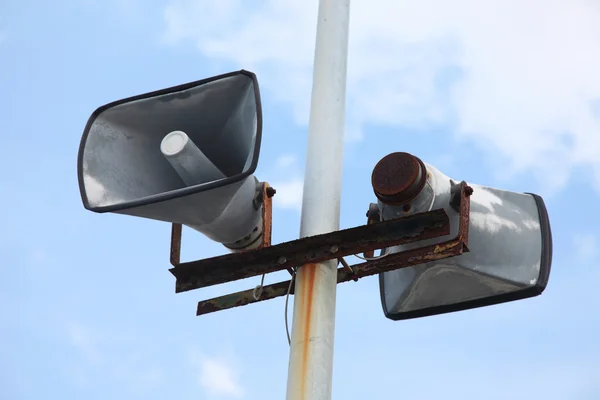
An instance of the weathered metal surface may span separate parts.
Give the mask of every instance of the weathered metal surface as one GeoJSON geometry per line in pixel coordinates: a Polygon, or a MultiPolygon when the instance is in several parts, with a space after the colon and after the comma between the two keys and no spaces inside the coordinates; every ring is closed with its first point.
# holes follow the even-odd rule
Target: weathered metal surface
{"type": "Polygon", "coordinates": [[[416,265],[431,261],[433,261],[460,255],[465,251],[466,247],[460,240],[456,239],[441,245],[434,245],[393,254],[383,258],[358,264],[352,265],[353,273],[343,269],[338,269],[338,283],[348,282],[355,277],[361,278],[416,265]]]}
{"type": "Polygon", "coordinates": [[[354,269],[346,262],[344,258],[337,259],[343,266],[347,271],[347,272],[351,274],[352,280],[357,281],[358,281],[359,278],[358,277],[355,273],[354,269]]]}
{"type": "Polygon", "coordinates": [[[170,262],[174,267],[180,264],[181,243],[182,233],[182,225],[177,223],[173,223],[172,226],[171,238],[170,255],[170,262]]]}
{"type": "Polygon", "coordinates": [[[328,260],[385,247],[399,245],[449,234],[449,220],[445,211],[441,209],[406,217],[348,229],[321,235],[312,236],[260,249],[226,255],[198,261],[183,263],[169,270],[177,278],[176,287],[177,293],[287,269],[296,266],[328,260]]]}
{"type": "Polygon", "coordinates": [[[382,202],[386,204],[404,204],[415,198],[422,190],[426,183],[427,175],[425,165],[420,159],[408,153],[402,152],[396,152],[387,155],[378,162],[372,173],[371,181],[374,192],[377,198],[382,202]]]}
{"type": "MultiPolygon", "coordinates": [[[[367,225],[369,225],[381,221],[381,217],[379,208],[378,204],[374,203],[370,203],[369,209],[367,213],[367,225]]],[[[374,249],[363,253],[363,257],[369,258],[370,257],[374,257],[374,249]]]]}
{"type": "Polygon", "coordinates": [[[275,194],[275,190],[268,185],[267,183],[263,183],[262,188],[263,205],[262,209],[263,233],[262,245],[258,248],[263,248],[271,246],[272,234],[272,198],[275,194]]]}
{"type": "MultiPolygon", "coordinates": [[[[259,249],[272,246],[272,197],[276,194],[276,190],[268,185],[267,183],[263,183],[263,199],[264,199],[262,212],[263,228],[263,241],[261,245],[257,248],[259,249]]],[[[287,270],[291,276],[295,275],[291,267],[288,267],[287,270]]]]}
{"type": "MultiPolygon", "coordinates": [[[[324,336],[322,332],[334,329],[331,321],[322,321],[323,315],[323,304],[335,305],[335,290],[332,295],[323,289],[329,286],[336,287],[336,263],[331,260],[324,262],[307,264],[298,269],[296,284],[296,297],[294,302],[293,319],[294,325],[292,330],[290,347],[296,349],[298,367],[297,376],[298,381],[297,388],[300,399],[308,398],[305,394],[307,389],[307,379],[313,364],[321,359],[320,348],[323,344],[324,336]],[[324,322],[326,326],[319,326],[324,322]]],[[[321,399],[324,397],[315,397],[321,399]]],[[[326,345],[330,345],[329,341],[326,345]]]]}
{"type": "MultiPolygon", "coordinates": [[[[474,190],[463,181],[461,184],[459,208],[460,215],[459,230],[457,236],[450,240],[436,244],[398,253],[392,254],[378,260],[364,262],[350,266],[340,258],[343,267],[337,270],[338,275],[337,282],[341,283],[397,269],[412,266],[431,261],[453,257],[468,252],[468,240],[470,205],[469,197],[474,190]]],[[[262,294],[259,300],[255,300],[252,295],[253,289],[198,302],[197,316],[230,308],[241,306],[286,295],[290,282],[286,281],[264,286],[262,294]]]]}
{"type": "MultiPolygon", "coordinates": [[[[232,308],[262,301],[286,295],[291,281],[286,281],[270,285],[263,286],[262,293],[257,301],[254,297],[254,289],[247,290],[213,298],[199,302],[197,308],[197,316],[206,314],[225,309],[232,308]]],[[[290,293],[290,294],[294,294],[294,286],[293,284],[290,293]]]]}
{"type": "MultiPolygon", "coordinates": [[[[277,192],[264,181],[262,184],[262,201],[263,205],[262,210],[262,220],[263,224],[262,229],[262,243],[256,248],[259,249],[271,246],[272,232],[272,198],[275,194],[277,192]]],[[[175,267],[181,265],[180,259],[181,251],[182,229],[182,224],[174,223],[172,225],[170,252],[170,263],[175,267]]],[[[289,268],[290,274],[294,272],[289,268]]]]}
{"type": "Polygon", "coordinates": [[[377,274],[441,259],[457,256],[469,251],[468,246],[469,217],[470,213],[470,201],[469,197],[474,190],[464,182],[460,183],[460,195],[459,230],[456,237],[445,242],[392,254],[377,260],[369,261],[358,264],[352,266],[353,272],[343,269],[338,269],[338,283],[344,282],[377,274]]]}

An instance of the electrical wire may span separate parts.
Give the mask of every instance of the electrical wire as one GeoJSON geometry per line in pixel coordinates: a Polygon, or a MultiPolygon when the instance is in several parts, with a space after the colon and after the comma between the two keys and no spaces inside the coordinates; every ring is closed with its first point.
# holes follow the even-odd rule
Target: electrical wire
{"type": "Polygon", "coordinates": [[[425,181],[432,191],[432,199],[428,210],[427,210],[428,212],[432,210],[434,203],[436,199],[436,194],[432,184],[431,184],[430,180],[425,181]]]}
{"type": "MultiPolygon", "coordinates": [[[[289,298],[291,293],[291,289],[296,277],[297,268],[293,267],[293,274],[288,287],[285,301],[284,314],[285,326],[288,343],[291,347],[291,338],[289,329],[288,314],[289,298]]],[[[369,261],[373,261],[378,260],[391,254],[391,248],[384,248],[379,256],[373,257],[364,257],[354,253],[354,256],[362,260],[369,261]]],[[[255,300],[259,299],[261,294],[265,275],[263,274],[260,285],[255,288],[253,293],[255,300]],[[260,293],[256,294],[257,290],[260,293]]],[[[432,191],[432,199],[428,211],[431,211],[436,199],[436,194],[430,180],[425,181],[432,191]]],[[[383,221],[383,203],[382,205],[382,209],[380,213],[380,221],[383,221]]],[[[347,263],[343,262],[344,266],[352,270],[350,266],[347,263]]]]}
{"type": "Polygon", "coordinates": [[[263,290],[264,284],[265,274],[263,274],[261,279],[261,283],[254,288],[253,292],[253,296],[256,301],[258,301],[259,300],[263,290]]]}
{"type": "Polygon", "coordinates": [[[378,260],[387,256],[390,254],[391,254],[391,252],[389,248],[383,248],[385,249],[381,249],[383,253],[378,256],[371,257],[361,256],[357,254],[354,254],[354,256],[362,260],[367,261],[373,261],[378,260]]]}
{"type": "Polygon", "coordinates": [[[293,267],[293,274],[289,284],[288,289],[286,294],[285,305],[284,313],[285,325],[286,332],[288,343],[291,347],[291,339],[289,330],[288,315],[288,310],[289,298],[291,291],[292,286],[295,280],[296,274],[296,269],[297,268],[293,267]]]}
{"type": "MultiPolygon", "coordinates": [[[[390,254],[390,249],[388,248],[384,248],[386,249],[382,249],[382,254],[378,255],[380,256],[373,257],[361,256],[357,254],[354,254],[354,256],[362,260],[367,261],[373,261],[378,260],[385,257],[390,254]]],[[[384,205],[383,204],[381,205],[382,209],[380,211],[380,222],[384,221],[383,220],[383,209],[384,205]]]]}

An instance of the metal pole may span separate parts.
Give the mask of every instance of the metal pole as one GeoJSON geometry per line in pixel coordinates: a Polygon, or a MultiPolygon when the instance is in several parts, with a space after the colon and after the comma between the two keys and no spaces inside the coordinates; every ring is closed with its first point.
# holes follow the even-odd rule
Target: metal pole
{"type": "MultiPolygon", "coordinates": [[[[339,230],[343,145],[345,115],[346,83],[350,0],[320,0],[319,5],[311,105],[303,196],[300,236],[305,237],[339,230]]],[[[308,264],[299,268],[295,282],[293,320],[286,400],[331,400],[337,273],[337,262],[333,260],[329,262],[308,264]]]]}

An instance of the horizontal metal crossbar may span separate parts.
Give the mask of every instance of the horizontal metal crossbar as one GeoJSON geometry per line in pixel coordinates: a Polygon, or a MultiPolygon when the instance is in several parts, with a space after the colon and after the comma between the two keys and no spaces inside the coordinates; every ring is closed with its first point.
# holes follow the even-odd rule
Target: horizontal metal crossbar
{"type": "Polygon", "coordinates": [[[176,278],[176,292],[178,293],[209,286],[274,272],[310,263],[318,262],[386,247],[399,245],[446,235],[450,233],[449,220],[445,211],[441,209],[401,218],[304,238],[241,253],[235,253],[197,261],[182,263],[169,270],[176,278]]]}
{"type": "MultiPolygon", "coordinates": [[[[460,216],[458,234],[453,238],[444,242],[392,254],[380,259],[364,262],[350,266],[346,265],[338,270],[338,283],[350,281],[377,274],[428,262],[453,257],[468,252],[468,240],[470,205],[469,197],[473,191],[465,182],[461,182],[459,191],[453,201],[459,211],[460,216]]],[[[247,290],[210,299],[199,302],[197,308],[197,316],[222,310],[267,300],[286,295],[289,291],[293,295],[293,285],[290,280],[264,286],[261,295],[256,300],[254,289],[247,290]]],[[[414,241],[433,237],[429,231],[428,234],[413,236],[414,241]]],[[[442,210],[436,210],[432,212],[418,215],[435,214],[442,210]]],[[[398,222],[406,219],[402,218],[388,222],[398,222]]],[[[448,225],[444,225],[444,233],[449,230],[448,225]]],[[[353,250],[352,254],[356,254],[360,251],[353,250]]],[[[387,244],[378,248],[386,247],[391,244],[387,244]]]]}

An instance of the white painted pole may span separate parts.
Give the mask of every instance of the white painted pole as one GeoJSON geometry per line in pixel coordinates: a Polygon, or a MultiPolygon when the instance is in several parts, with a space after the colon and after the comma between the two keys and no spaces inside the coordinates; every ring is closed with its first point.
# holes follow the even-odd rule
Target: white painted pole
{"type": "MultiPolygon", "coordinates": [[[[345,112],[350,0],[320,0],[319,5],[310,117],[303,196],[300,236],[305,237],[339,230],[345,112]]],[[[308,264],[299,268],[295,282],[293,321],[286,400],[331,400],[337,275],[337,260],[328,262],[308,264]]]]}

